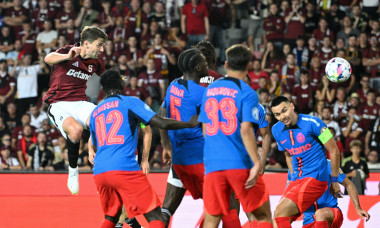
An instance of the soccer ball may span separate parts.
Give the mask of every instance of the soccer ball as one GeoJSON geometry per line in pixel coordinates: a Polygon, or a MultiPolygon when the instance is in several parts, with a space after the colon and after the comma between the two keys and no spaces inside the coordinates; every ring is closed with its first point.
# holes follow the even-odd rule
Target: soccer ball
{"type": "Polygon", "coordinates": [[[348,80],[351,74],[352,70],[350,63],[346,60],[342,58],[338,57],[333,57],[335,58],[330,59],[327,64],[325,68],[326,75],[329,80],[333,82],[340,83],[345,81],[348,80]]]}

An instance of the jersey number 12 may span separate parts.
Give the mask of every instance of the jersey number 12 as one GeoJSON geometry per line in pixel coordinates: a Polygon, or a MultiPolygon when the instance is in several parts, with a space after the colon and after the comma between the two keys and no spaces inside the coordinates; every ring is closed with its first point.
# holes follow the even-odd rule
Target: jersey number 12
{"type": "Polygon", "coordinates": [[[118,132],[123,122],[123,116],[119,111],[116,110],[110,111],[105,119],[104,113],[96,117],[95,122],[96,135],[99,147],[106,145],[121,144],[125,143],[124,142],[124,136],[122,135],[117,135],[118,132]],[[106,131],[106,122],[107,124],[112,123],[112,125],[108,133],[108,135],[106,131]]]}

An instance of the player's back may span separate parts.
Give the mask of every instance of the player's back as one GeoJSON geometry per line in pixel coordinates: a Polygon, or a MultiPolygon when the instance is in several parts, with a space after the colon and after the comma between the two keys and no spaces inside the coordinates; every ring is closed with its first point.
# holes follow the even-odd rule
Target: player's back
{"type": "Polygon", "coordinates": [[[90,131],[94,148],[96,148],[96,156],[94,161],[95,165],[93,170],[95,175],[106,171],[117,170],[135,171],[140,169],[135,157],[135,152],[137,145],[137,141],[138,125],[142,122],[146,125],[155,114],[149,107],[136,97],[130,97],[119,95],[106,98],[95,108],[90,117],[90,131]]]}
{"type": "MultiPolygon", "coordinates": [[[[86,84],[89,78],[95,73],[99,75],[105,70],[103,64],[99,60],[90,58],[84,59],[79,55],[74,58],[70,60],[63,61],[57,64],[52,65],[49,87],[47,94],[42,99],[47,103],[54,103],[58,101],[75,101],[88,100],[85,94],[86,84]]],[[[68,45],[61,48],[55,52],[62,54],[67,54],[74,45],[68,45]]]]}
{"type": "MultiPolygon", "coordinates": [[[[180,121],[190,121],[191,117],[199,114],[203,93],[205,88],[190,80],[185,80],[181,78],[178,78],[171,83],[168,87],[164,102],[164,106],[167,111],[167,117],[173,119],[180,121]]],[[[169,135],[173,149],[173,164],[181,164],[186,165],[203,163],[203,146],[204,140],[201,127],[200,125],[194,128],[187,128],[176,130],[169,130],[169,135]]]]}
{"type": "Polygon", "coordinates": [[[203,97],[201,110],[199,120],[204,123],[206,127],[205,132],[205,137],[204,158],[206,174],[215,171],[231,169],[248,169],[252,167],[252,162],[246,150],[241,137],[240,128],[241,122],[251,122],[258,125],[259,114],[258,105],[258,95],[247,85],[241,80],[231,77],[226,77],[218,80],[207,87],[203,97]]]}
{"type": "Polygon", "coordinates": [[[326,128],[326,126],[323,121],[318,118],[309,115],[299,114],[297,123],[294,126],[288,127],[283,123],[279,121],[272,128],[272,132],[273,136],[277,142],[279,151],[288,151],[292,158],[293,169],[292,178],[293,180],[300,179],[307,177],[312,177],[322,181],[327,181],[328,177],[327,165],[327,161],[325,152],[325,148],[318,138],[326,128]]]}

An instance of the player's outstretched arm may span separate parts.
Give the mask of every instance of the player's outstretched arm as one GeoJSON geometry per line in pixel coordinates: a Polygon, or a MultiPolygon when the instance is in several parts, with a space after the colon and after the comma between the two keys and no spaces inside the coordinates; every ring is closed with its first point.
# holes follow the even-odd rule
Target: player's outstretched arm
{"type": "Polygon", "coordinates": [[[258,154],[256,140],[253,129],[252,124],[253,123],[247,122],[242,122],[241,125],[241,134],[242,140],[247,151],[250,157],[254,164],[254,165],[250,171],[250,174],[245,184],[245,188],[247,189],[252,188],[255,184],[259,173],[260,173],[261,169],[261,165],[258,154]]]}
{"type": "Polygon", "coordinates": [[[149,124],[151,124],[151,126],[156,127],[163,129],[167,129],[172,130],[187,128],[193,128],[200,124],[198,121],[198,115],[194,115],[189,122],[177,121],[172,119],[164,118],[158,115],[156,115],[150,120],[149,124]]]}
{"type": "Polygon", "coordinates": [[[340,187],[338,181],[340,162],[340,154],[339,149],[331,133],[327,128],[321,135],[325,134],[326,136],[329,131],[331,135],[331,136],[327,136],[332,138],[328,139],[324,144],[323,140],[322,138],[322,142],[327,150],[330,152],[331,168],[331,177],[332,183],[330,189],[331,192],[336,199],[340,195],[338,194],[343,194],[340,189],[340,187]]]}
{"type": "Polygon", "coordinates": [[[52,52],[47,55],[44,60],[47,64],[51,65],[59,63],[67,60],[71,60],[72,59],[80,54],[80,47],[72,47],[68,53],[67,54],[63,54],[55,52],[52,52]]]}
{"type": "Polygon", "coordinates": [[[365,217],[367,222],[370,218],[370,216],[367,211],[366,211],[361,208],[357,190],[354,184],[350,181],[348,177],[347,177],[343,180],[342,184],[347,190],[348,193],[354,205],[358,215],[363,219],[364,219],[365,217]]]}
{"type": "Polygon", "coordinates": [[[151,127],[149,126],[145,126],[145,125],[141,127],[143,134],[143,150],[141,164],[141,168],[144,174],[148,175],[150,171],[149,160],[149,155],[151,146],[152,136],[151,127]]]}
{"type": "MultiPolygon", "coordinates": [[[[168,130],[164,129],[159,129],[160,134],[161,138],[161,143],[163,147],[163,155],[162,153],[163,162],[166,164],[170,164],[171,162],[172,147],[168,134],[168,130]]],[[[162,106],[161,106],[158,113],[161,117],[165,117],[166,115],[166,109],[162,106]]]]}

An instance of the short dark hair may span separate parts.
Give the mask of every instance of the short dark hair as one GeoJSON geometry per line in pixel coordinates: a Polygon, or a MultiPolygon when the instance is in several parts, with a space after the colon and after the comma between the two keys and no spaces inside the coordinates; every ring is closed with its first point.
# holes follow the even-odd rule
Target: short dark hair
{"type": "Polygon", "coordinates": [[[301,68],[300,73],[300,74],[305,75],[305,74],[308,75],[309,73],[307,69],[303,68],[301,68]]]}
{"type": "Polygon", "coordinates": [[[202,55],[201,51],[195,48],[191,48],[191,49],[186,50],[181,53],[178,59],[178,66],[183,73],[188,72],[190,73],[195,71],[197,66],[203,61],[204,61],[204,57],[202,55]]]}
{"type": "Polygon", "coordinates": [[[123,91],[124,89],[124,84],[121,76],[119,71],[115,70],[107,70],[101,75],[100,79],[100,83],[103,89],[103,90],[106,94],[110,91],[115,90],[119,90],[123,91]]]}
{"type": "Polygon", "coordinates": [[[226,53],[226,57],[228,64],[228,68],[232,70],[239,71],[245,71],[252,57],[252,54],[250,50],[245,46],[241,44],[237,44],[228,48],[225,53],[226,53]]]}
{"type": "Polygon", "coordinates": [[[88,41],[91,43],[96,40],[100,38],[104,40],[104,41],[108,40],[108,37],[106,33],[99,28],[95,26],[85,26],[81,33],[80,44],[83,45],[84,41],[88,41]]]}
{"type": "Polygon", "coordinates": [[[216,62],[216,53],[214,47],[211,42],[203,40],[204,41],[201,41],[196,45],[194,47],[201,51],[201,52],[205,57],[208,64],[209,68],[213,68],[215,66],[216,62]]]}
{"type": "Polygon", "coordinates": [[[284,102],[289,103],[290,101],[284,96],[278,96],[276,97],[271,101],[270,106],[272,108],[277,106],[284,102]]]}

